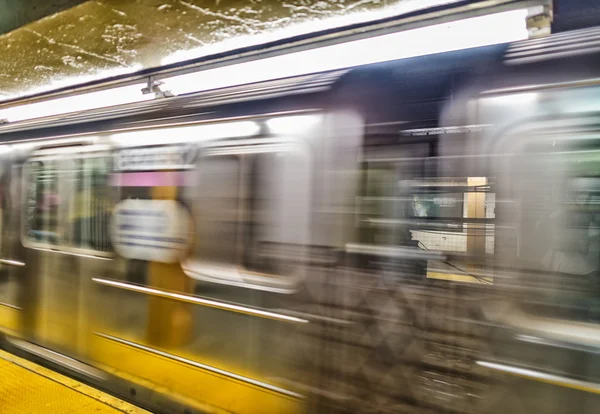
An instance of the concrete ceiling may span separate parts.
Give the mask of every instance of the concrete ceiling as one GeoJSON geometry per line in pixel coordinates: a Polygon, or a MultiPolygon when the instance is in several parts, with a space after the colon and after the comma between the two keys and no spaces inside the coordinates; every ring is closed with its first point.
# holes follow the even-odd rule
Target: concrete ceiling
{"type": "Polygon", "coordinates": [[[85,0],[54,0],[50,1],[46,0],[0,0],[0,34],[6,33],[24,25],[69,8],[83,2],[85,0]]]}
{"type": "MultiPolygon", "coordinates": [[[[391,16],[406,12],[406,8],[423,4],[423,0],[92,0],[83,2],[71,0],[53,1],[46,4],[44,0],[0,0],[0,10],[8,10],[13,3],[10,22],[13,27],[29,20],[34,21],[0,36],[0,50],[4,51],[0,63],[0,101],[42,90],[47,90],[140,69],[159,66],[167,62],[178,61],[312,31],[325,29],[351,22],[391,16]],[[66,8],[59,12],[48,15],[59,7],[66,8]],[[24,9],[25,3],[29,4],[29,12],[24,9]],[[47,18],[34,19],[47,13],[47,18]]],[[[428,0],[424,3],[451,2],[458,0],[428,0]]]]}

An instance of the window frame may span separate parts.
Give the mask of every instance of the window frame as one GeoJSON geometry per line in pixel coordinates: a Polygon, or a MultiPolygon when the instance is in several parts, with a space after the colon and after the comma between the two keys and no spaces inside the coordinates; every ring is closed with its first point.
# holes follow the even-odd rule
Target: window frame
{"type": "MultiPolygon", "coordinates": [[[[240,183],[238,190],[238,208],[241,212],[237,224],[236,249],[238,249],[235,262],[229,263],[209,262],[190,256],[182,262],[182,269],[191,279],[277,293],[290,294],[295,292],[299,283],[299,278],[295,275],[287,275],[258,272],[247,268],[244,264],[244,259],[248,252],[245,241],[249,234],[249,230],[245,224],[247,219],[253,216],[254,212],[249,211],[251,195],[247,193],[253,189],[248,176],[251,163],[245,157],[252,159],[262,154],[276,153],[299,154],[307,161],[307,181],[309,198],[304,214],[308,215],[307,219],[309,228],[311,221],[311,201],[314,188],[312,167],[314,160],[310,145],[301,138],[281,136],[244,139],[238,146],[234,140],[217,141],[201,147],[195,165],[199,165],[206,157],[236,157],[239,163],[240,183]]],[[[310,241],[310,227],[307,241],[300,249],[308,250],[310,241]]]]}
{"type": "MultiPolygon", "coordinates": [[[[79,145],[46,149],[34,149],[23,162],[23,170],[21,182],[21,206],[20,213],[22,217],[21,221],[20,238],[22,245],[27,248],[77,256],[92,257],[111,260],[115,255],[110,239],[110,224],[107,230],[109,242],[109,251],[96,250],[91,248],[79,247],[61,243],[62,237],[54,244],[32,240],[27,234],[27,209],[32,179],[31,163],[42,160],[53,160],[59,163],[68,160],[103,157],[109,160],[109,168],[107,174],[109,181],[113,170],[113,155],[110,146],[106,145],[92,144],[94,145],[79,145]]],[[[74,189],[67,186],[66,198],[69,203],[73,200],[74,189]]],[[[58,216],[59,226],[68,220],[62,212],[58,216]]],[[[65,177],[59,175],[58,187],[64,186],[65,177]]],[[[66,216],[71,211],[68,206],[66,216]]],[[[111,199],[116,204],[114,195],[111,199]]]]}
{"type": "MultiPolygon", "coordinates": [[[[489,148],[490,153],[496,156],[490,161],[491,168],[496,176],[501,187],[496,194],[513,199],[515,192],[510,179],[514,161],[526,154],[527,149],[540,143],[548,143],[554,141],[553,145],[561,145],[563,141],[571,143],[578,141],[587,144],[600,142],[600,128],[596,127],[598,116],[594,113],[581,112],[575,116],[569,117],[559,115],[550,121],[545,118],[533,116],[521,120],[517,123],[493,137],[497,142],[489,148]],[[581,131],[576,130],[584,127],[593,128],[581,131]]],[[[540,291],[539,285],[523,284],[523,280],[530,274],[545,274],[557,278],[567,279],[571,277],[582,277],[586,276],[550,270],[541,273],[518,262],[514,270],[520,288],[529,294],[509,299],[520,313],[505,317],[501,320],[506,325],[521,332],[530,333],[530,326],[538,326],[536,334],[566,343],[580,345],[585,342],[582,338],[590,335],[590,331],[600,334],[600,328],[597,322],[577,320],[566,318],[554,311],[551,317],[547,315],[541,316],[530,311],[526,306],[530,303],[535,303],[536,298],[531,299],[530,293],[535,294],[540,291]],[[577,327],[574,332],[573,326],[577,327]]],[[[513,253],[516,258],[522,254],[521,246],[525,244],[521,240],[523,229],[519,226],[522,219],[520,210],[519,217],[498,223],[503,226],[510,225],[517,226],[516,234],[517,242],[513,253]]],[[[559,150],[555,152],[547,152],[542,154],[549,157],[563,154],[580,152],[576,150],[559,150]]],[[[581,175],[571,176],[564,174],[563,179],[567,181],[581,177],[581,175]]],[[[555,311],[561,303],[549,302],[555,311]]],[[[556,288],[555,292],[565,293],[556,288]]],[[[502,256],[500,260],[507,260],[502,256]]]]}

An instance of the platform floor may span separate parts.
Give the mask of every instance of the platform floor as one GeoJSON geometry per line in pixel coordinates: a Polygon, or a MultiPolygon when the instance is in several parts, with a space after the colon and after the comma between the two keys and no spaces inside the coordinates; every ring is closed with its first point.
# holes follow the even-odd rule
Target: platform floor
{"type": "Polygon", "coordinates": [[[78,413],[98,413],[102,414],[117,413],[129,413],[134,414],[149,413],[147,411],[123,401],[77,381],[36,364],[0,350],[0,413],[45,413],[49,414],[78,413]]]}

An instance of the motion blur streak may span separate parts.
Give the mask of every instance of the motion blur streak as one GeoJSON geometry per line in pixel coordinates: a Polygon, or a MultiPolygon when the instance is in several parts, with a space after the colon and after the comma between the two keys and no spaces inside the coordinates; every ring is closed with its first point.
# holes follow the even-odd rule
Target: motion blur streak
{"type": "Polygon", "coordinates": [[[215,301],[202,298],[179,294],[171,292],[167,292],[141,286],[137,286],[111,280],[93,278],[92,280],[97,283],[108,286],[118,287],[123,289],[145,293],[152,295],[193,303],[217,309],[226,310],[253,316],[296,323],[308,323],[308,320],[282,314],[241,306],[234,304],[215,301]]]}
{"type": "Polygon", "coordinates": [[[518,376],[525,378],[560,386],[597,394],[600,394],[600,386],[597,384],[566,378],[555,375],[540,372],[522,368],[513,367],[505,365],[482,361],[478,361],[477,364],[484,367],[518,376]]]}
{"type": "MultiPolygon", "coordinates": [[[[380,414],[531,414],[597,413],[600,402],[600,54],[588,45],[600,36],[600,29],[394,60],[307,75],[290,63],[300,76],[264,81],[274,75],[246,70],[212,75],[220,89],[0,126],[0,169],[0,328],[12,345],[86,376],[86,380],[160,412],[380,414]]],[[[406,38],[375,53],[424,52],[406,38]]],[[[314,63],[328,69],[339,67],[333,53],[314,63]]],[[[419,42],[441,51],[439,36],[419,42]]],[[[355,58],[369,61],[371,49],[359,49],[355,58]]],[[[481,26],[467,35],[486,38],[481,26]]],[[[203,88],[190,77],[188,89],[203,88]]]]}
{"type": "Polygon", "coordinates": [[[112,135],[111,139],[118,147],[128,147],[191,142],[201,140],[210,140],[222,138],[237,137],[244,137],[256,135],[260,129],[259,125],[253,121],[230,121],[232,122],[212,123],[212,124],[173,128],[166,130],[164,128],[153,130],[123,132],[112,135]]]}
{"type": "Polygon", "coordinates": [[[285,135],[302,133],[316,127],[321,122],[323,117],[320,115],[297,115],[293,116],[285,116],[269,119],[266,123],[271,133],[278,135],[285,135]]]}

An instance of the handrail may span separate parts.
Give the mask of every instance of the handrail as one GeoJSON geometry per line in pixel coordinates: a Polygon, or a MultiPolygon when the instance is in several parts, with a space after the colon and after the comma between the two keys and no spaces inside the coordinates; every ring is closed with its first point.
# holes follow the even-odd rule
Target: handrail
{"type": "Polygon", "coordinates": [[[99,337],[108,340],[162,357],[219,375],[234,379],[241,382],[250,384],[267,390],[298,399],[303,399],[304,396],[295,392],[267,383],[210,365],[199,362],[140,344],[121,338],[110,335],[100,332],[93,332],[99,337]]]}
{"type": "Polygon", "coordinates": [[[408,247],[401,247],[380,245],[360,244],[350,243],[345,245],[345,251],[350,254],[371,255],[382,257],[401,259],[430,260],[445,260],[445,255],[439,252],[431,251],[424,251],[420,249],[408,247]]]}
{"type": "Polygon", "coordinates": [[[211,299],[157,289],[114,280],[97,278],[92,278],[93,282],[103,285],[140,293],[144,293],[149,295],[198,305],[256,317],[274,320],[291,323],[308,323],[309,321],[305,319],[271,311],[232,303],[222,302],[211,299]]]}
{"type": "Polygon", "coordinates": [[[497,371],[527,379],[546,383],[563,387],[596,394],[600,394],[600,384],[547,373],[526,368],[522,368],[509,365],[485,361],[477,361],[476,364],[483,367],[497,371]]]}
{"type": "Polygon", "coordinates": [[[21,267],[25,266],[25,263],[20,261],[9,259],[0,259],[0,264],[3,264],[12,266],[21,267]]]}
{"type": "Polygon", "coordinates": [[[0,302],[0,307],[4,307],[15,310],[20,311],[22,310],[22,308],[18,306],[14,305],[4,302],[0,302]]]}

